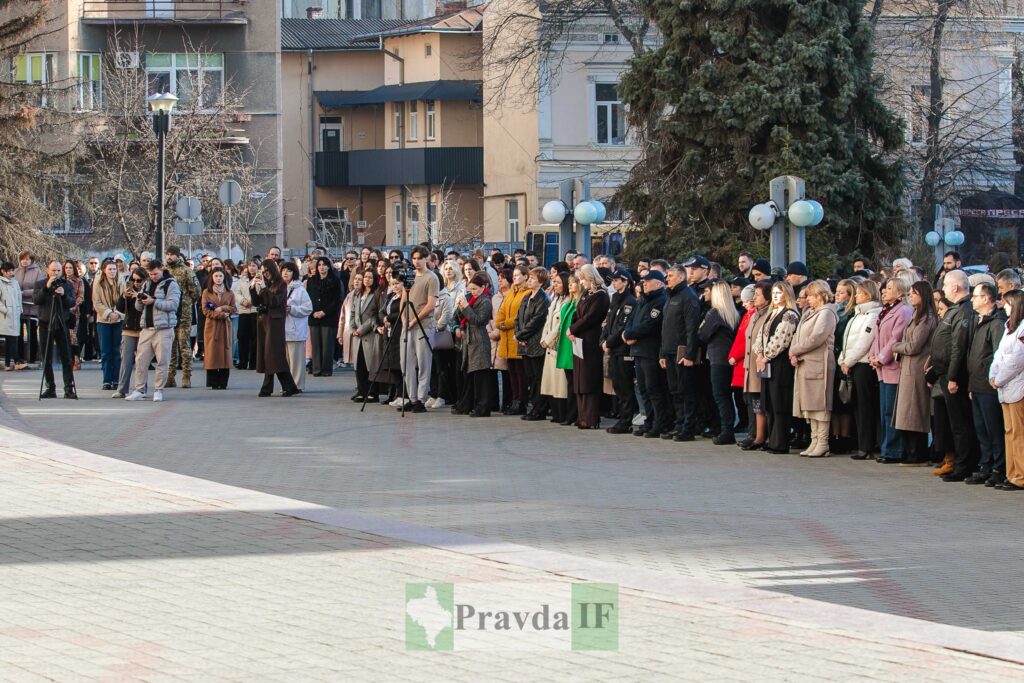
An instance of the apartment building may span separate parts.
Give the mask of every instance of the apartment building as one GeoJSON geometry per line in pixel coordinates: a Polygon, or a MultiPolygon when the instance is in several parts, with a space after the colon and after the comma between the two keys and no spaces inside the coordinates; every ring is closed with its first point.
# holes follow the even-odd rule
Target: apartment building
{"type": "MultiPolygon", "coordinates": [[[[66,106],[83,113],[100,110],[104,105],[104,79],[115,70],[144,70],[149,92],[139,92],[140,99],[163,90],[173,93],[184,103],[196,98],[213,103],[229,87],[245,96],[231,130],[225,130],[222,144],[247,145],[258,142],[260,151],[256,164],[259,189],[274,204],[261,213],[260,225],[246,226],[253,237],[253,249],[282,241],[280,155],[280,37],[279,4],[244,0],[138,0],[56,0],[52,6],[53,21],[10,65],[18,82],[61,84],[62,100],[49,106],[66,106]],[[133,48],[111,51],[115,34],[119,44],[133,48]]],[[[90,220],[68,207],[65,224],[56,226],[53,231],[80,234],[74,241],[89,247],[90,220]]],[[[214,232],[223,226],[207,224],[214,232]]]]}
{"type": "Polygon", "coordinates": [[[281,0],[283,18],[340,19],[378,19],[408,21],[426,18],[435,15],[435,0],[281,0]]]}
{"type": "Polygon", "coordinates": [[[440,245],[470,241],[481,237],[483,177],[483,131],[480,95],[479,37],[482,12],[476,9],[457,9],[417,22],[390,22],[383,20],[283,20],[282,55],[286,104],[283,114],[286,143],[285,225],[290,247],[308,239],[333,247],[352,245],[414,244],[428,240],[440,245]]]}

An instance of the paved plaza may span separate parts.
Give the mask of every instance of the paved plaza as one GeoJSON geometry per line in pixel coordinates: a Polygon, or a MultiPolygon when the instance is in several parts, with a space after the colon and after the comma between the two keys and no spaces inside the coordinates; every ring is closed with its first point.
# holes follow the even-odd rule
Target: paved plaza
{"type": "Polygon", "coordinates": [[[7,504],[0,518],[0,677],[4,680],[477,680],[751,680],[892,679],[939,680],[1012,680],[1024,674],[1024,620],[1020,608],[1022,498],[1011,493],[935,481],[928,469],[747,453],[730,447],[645,440],[500,417],[478,420],[441,413],[400,417],[392,408],[351,403],[352,375],[309,379],[303,397],[258,399],[255,373],[233,372],[229,392],[170,389],[163,404],[117,402],[98,389],[98,371],[89,366],[79,374],[79,401],[37,401],[38,372],[0,375],[0,480],[7,504]],[[575,581],[620,584],[620,641],[616,652],[406,652],[402,598],[408,582],[528,586],[575,581]]]}

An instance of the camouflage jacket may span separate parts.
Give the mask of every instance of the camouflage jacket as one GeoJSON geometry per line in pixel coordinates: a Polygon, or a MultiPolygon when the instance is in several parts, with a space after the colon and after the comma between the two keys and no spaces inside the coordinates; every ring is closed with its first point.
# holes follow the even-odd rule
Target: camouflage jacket
{"type": "Polygon", "coordinates": [[[188,310],[192,303],[200,300],[201,292],[198,280],[194,270],[190,268],[184,261],[180,260],[173,265],[168,265],[167,269],[173,276],[178,284],[181,294],[181,306],[182,310],[188,310]]]}

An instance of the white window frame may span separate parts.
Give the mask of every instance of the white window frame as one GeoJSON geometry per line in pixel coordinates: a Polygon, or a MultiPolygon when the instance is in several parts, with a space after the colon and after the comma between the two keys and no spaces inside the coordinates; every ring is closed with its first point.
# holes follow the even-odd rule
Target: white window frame
{"type": "Polygon", "coordinates": [[[95,111],[102,108],[102,72],[103,64],[102,53],[78,53],[78,72],[79,94],[78,108],[82,111],[95,111]]]}
{"type": "MultiPolygon", "coordinates": [[[[34,52],[14,56],[12,60],[12,71],[15,83],[30,85],[40,85],[44,86],[56,80],[55,54],[46,52],[34,52]],[[40,76],[39,80],[33,79],[32,62],[38,60],[40,68],[39,70],[40,76]],[[24,58],[24,79],[18,79],[18,62],[24,58]]],[[[40,95],[40,106],[47,107],[47,96],[45,90],[40,95]]]]}
{"type": "Polygon", "coordinates": [[[394,243],[397,244],[403,244],[402,235],[403,213],[403,207],[401,202],[395,202],[393,205],[393,226],[395,238],[394,243]]]}
{"type": "Polygon", "coordinates": [[[408,204],[409,232],[407,243],[412,244],[419,244],[419,228],[420,224],[419,215],[419,203],[411,200],[408,204]]]}
{"type": "Polygon", "coordinates": [[[395,102],[392,104],[393,108],[393,113],[392,120],[393,132],[392,141],[401,141],[404,102],[395,102]]]}
{"type": "Polygon", "coordinates": [[[507,233],[507,238],[509,242],[519,242],[518,236],[520,224],[519,215],[519,199],[510,199],[505,202],[506,225],[507,233]]]}
{"type": "Polygon", "coordinates": [[[409,102],[408,131],[407,141],[418,141],[418,102],[414,100],[409,102]]]}
{"type": "Polygon", "coordinates": [[[425,107],[426,129],[426,140],[436,140],[436,100],[425,100],[425,107]]]}
{"type": "MultiPolygon", "coordinates": [[[[203,95],[204,82],[203,73],[214,73],[219,74],[219,98],[223,99],[224,89],[224,53],[146,53],[147,91],[149,87],[149,80],[150,74],[168,74],[169,92],[181,99],[180,105],[191,106],[184,93],[179,92],[178,75],[180,71],[193,72],[200,77],[193,79],[198,85],[198,96],[203,110],[210,110],[213,103],[205,102],[203,95]],[[169,57],[169,65],[152,66],[151,62],[158,57],[169,57]],[[217,60],[219,64],[208,63],[208,60],[217,60]]],[[[147,92],[147,96],[158,93],[152,92],[147,92]]]]}
{"type": "Polygon", "coordinates": [[[625,116],[624,105],[617,91],[618,84],[614,81],[595,81],[594,84],[591,110],[594,114],[594,144],[605,146],[621,146],[626,144],[625,116]],[[603,85],[610,85],[616,88],[616,100],[599,100],[597,96],[597,88],[603,85]],[[620,135],[617,142],[612,136],[612,123],[617,118],[614,113],[617,106],[622,111],[621,118],[622,118],[620,135]],[[604,142],[599,138],[600,132],[599,121],[603,115],[605,119],[607,138],[604,142]]]}

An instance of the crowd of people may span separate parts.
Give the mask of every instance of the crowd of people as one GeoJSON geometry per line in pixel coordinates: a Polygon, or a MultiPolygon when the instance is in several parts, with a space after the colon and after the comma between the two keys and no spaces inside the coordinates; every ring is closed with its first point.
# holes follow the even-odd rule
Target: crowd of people
{"type": "Polygon", "coordinates": [[[903,257],[874,273],[865,260],[854,261],[850,278],[813,279],[801,261],[781,269],[744,252],[732,277],[700,254],[676,264],[643,259],[633,266],[603,255],[591,262],[574,251],[547,268],[531,253],[430,251],[425,245],[404,251],[350,250],[338,264],[319,251],[302,260],[282,260],[279,248],[241,264],[206,256],[193,265],[172,245],[161,260],[144,253],[138,263],[51,261],[43,271],[28,251],[0,268],[0,330],[5,340],[5,370],[22,369],[39,360],[44,368],[43,399],[56,397],[51,350],[61,358],[65,398],[77,398],[73,372],[98,349],[104,387],[114,398],[145,400],[153,367],[152,400],[161,401],[166,387],[191,388],[193,358],[202,360],[209,389],[226,390],[232,368],[264,374],[260,397],[273,395],[275,376],[285,397],[303,393],[307,375],[330,376],[339,367],[355,370],[353,401],[417,413],[446,408],[453,414],[482,419],[496,413],[596,430],[609,418],[608,434],[688,442],[704,437],[715,445],[816,458],[843,454],[857,460],[908,466],[938,465],[933,473],[948,482],[965,482],[1009,491],[1024,489],[1024,295],[1018,270],[967,275],[956,252],[946,253],[939,273],[929,274],[903,257]]]}

